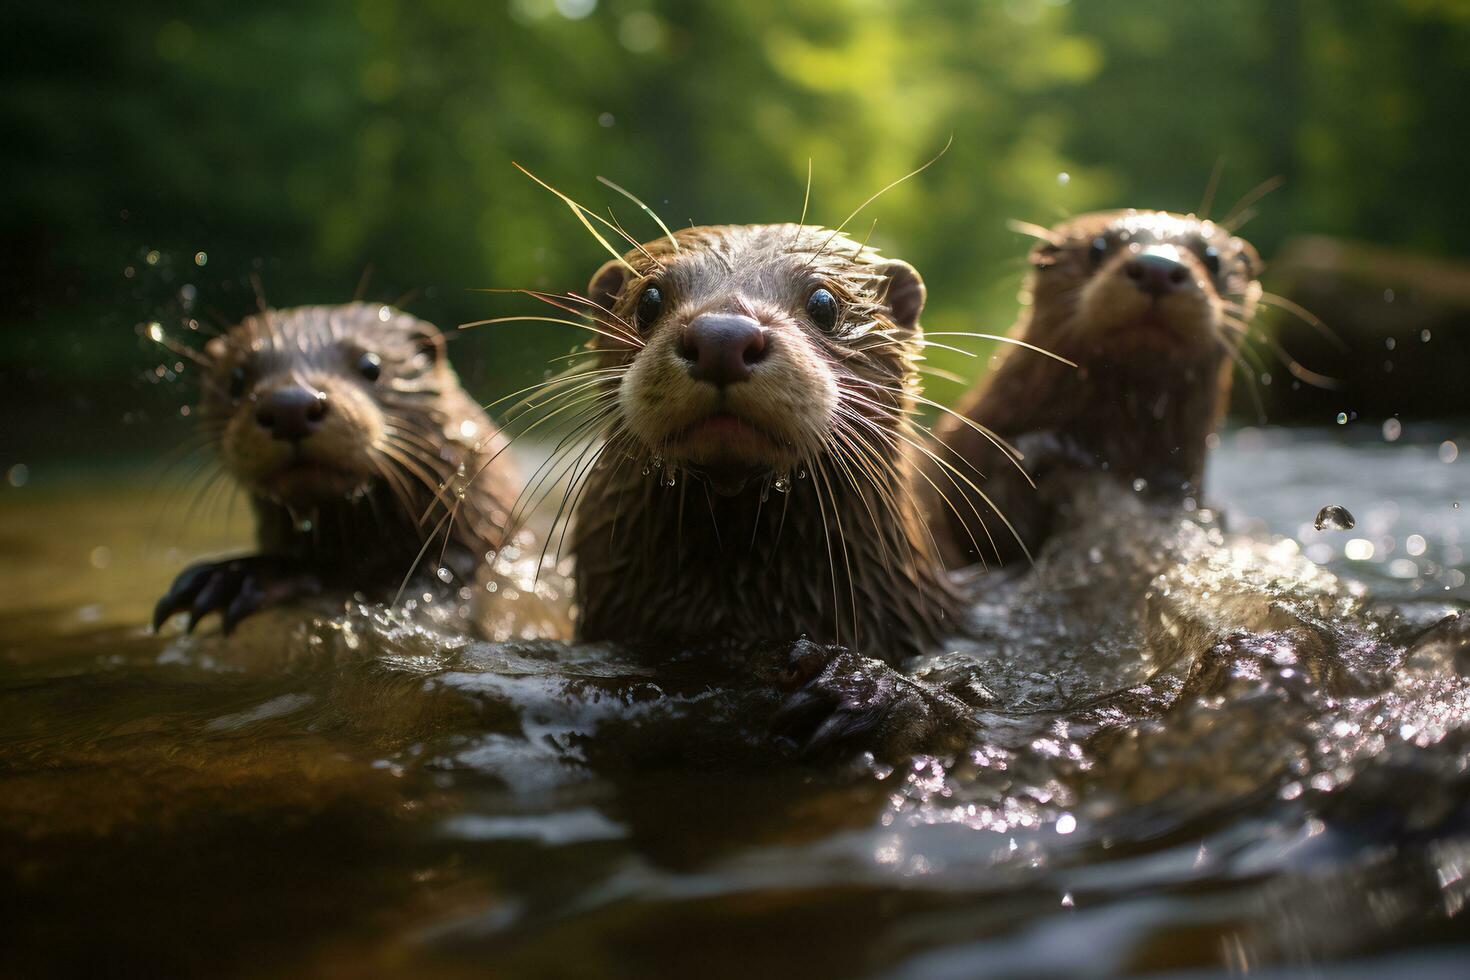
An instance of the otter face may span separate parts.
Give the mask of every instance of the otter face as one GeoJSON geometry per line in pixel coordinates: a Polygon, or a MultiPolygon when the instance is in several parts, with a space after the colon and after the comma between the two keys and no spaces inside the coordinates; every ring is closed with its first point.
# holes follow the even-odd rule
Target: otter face
{"type": "Polygon", "coordinates": [[[211,362],[200,407],[201,420],[214,438],[226,469],[251,493],[291,507],[309,507],[365,492],[404,451],[409,439],[406,419],[423,413],[404,410],[412,400],[431,396],[444,385],[449,369],[443,356],[444,340],[433,326],[391,308],[365,304],[296,308],[253,315],[205,347],[211,362]]]}
{"type": "Polygon", "coordinates": [[[608,338],[597,344],[618,367],[614,434],[626,438],[633,452],[712,475],[718,485],[794,468],[830,450],[843,433],[866,439],[864,429],[907,403],[904,385],[915,350],[925,287],[908,264],[880,258],[876,252],[828,230],[808,225],[685,228],[606,264],[592,280],[588,297],[607,312],[599,318],[608,338]]]}
{"type": "Polygon", "coordinates": [[[1061,224],[1030,253],[1034,271],[1030,280],[1032,341],[1077,360],[1156,353],[1174,356],[1219,353],[1253,316],[1261,288],[1256,280],[1262,266],[1253,246],[1212,222],[1166,212],[1129,211],[1085,215],[1061,224]]]}

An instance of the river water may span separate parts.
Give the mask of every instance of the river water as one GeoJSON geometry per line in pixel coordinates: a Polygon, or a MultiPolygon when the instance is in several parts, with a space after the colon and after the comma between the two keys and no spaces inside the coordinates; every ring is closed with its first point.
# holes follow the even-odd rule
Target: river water
{"type": "Polygon", "coordinates": [[[1001,977],[1180,975],[1464,976],[1470,969],[1470,627],[1448,618],[1470,603],[1470,430],[1449,426],[1380,430],[1359,423],[1327,430],[1238,430],[1225,436],[1212,463],[1210,508],[1161,513],[1127,488],[1090,490],[1034,572],[979,581],[973,635],[914,666],[925,677],[969,690],[985,736],[956,760],[805,766],[769,747],[766,699],[733,694],[684,661],[655,672],[606,647],[470,643],[400,617],[360,608],[326,620],[284,611],[248,621],[231,641],[144,629],[152,603],[183,563],[246,541],[245,508],[132,472],[10,473],[0,523],[0,905],[6,909],[0,975],[422,976],[1001,977]],[[1345,507],[1356,526],[1316,531],[1312,522],[1323,505],[1345,507]]]}

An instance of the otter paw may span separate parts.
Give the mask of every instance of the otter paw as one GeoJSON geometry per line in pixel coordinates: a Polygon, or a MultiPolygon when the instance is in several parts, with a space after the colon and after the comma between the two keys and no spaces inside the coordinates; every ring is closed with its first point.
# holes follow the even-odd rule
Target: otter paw
{"type": "Polygon", "coordinates": [[[943,751],[961,747],[975,731],[968,706],[953,696],[930,687],[885,664],[838,647],[822,647],[802,640],[792,651],[787,673],[801,685],[777,710],[773,723],[775,734],[805,758],[822,758],[871,750],[878,757],[895,758],[926,751],[943,751]]]}
{"type": "Polygon", "coordinates": [[[222,630],[227,636],[243,618],[264,608],[322,592],[322,584],[318,575],[302,564],[291,559],[269,556],[248,556],[217,562],[201,562],[184,570],[156,605],[153,617],[153,627],[155,631],[176,614],[186,612],[188,616],[186,631],[191,633],[202,618],[213,612],[220,612],[222,619],[222,630]]]}

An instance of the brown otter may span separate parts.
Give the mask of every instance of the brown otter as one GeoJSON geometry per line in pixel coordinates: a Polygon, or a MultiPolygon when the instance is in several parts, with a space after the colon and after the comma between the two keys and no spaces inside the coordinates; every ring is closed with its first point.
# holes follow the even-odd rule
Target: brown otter
{"type": "Polygon", "coordinates": [[[800,225],[690,227],[645,244],[602,266],[584,299],[596,312],[599,362],[587,416],[601,420],[605,448],[576,491],[573,542],[582,639],[696,644],[714,640],[786,644],[806,635],[789,662],[792,674],[812,683],[799,707],[839,708],[818,742],[889,725],[894,704],[904,703],[901,743],[942,715],[953,728],[964,708],[886,668],[962,629],[961,608],[923,523],[913,484],[924,447],[911,422],[925,288],[915,269],[828,229],[800,225]]]}
{"type": "Polygon", "coordinates": [[[936,532],[952,565],[990,559],[974,544],[990,545],[976,517],[993,506],[1003,512],[1017,531],[1016,541],[994,536],[993,544],[1002,563],[1036,551],[1051,532],[1071,482],[1065,475],[1080,470],[1105,471],[1144,493],[1182,500],[1200,493],[1208,440],[1227,409],[1235,346],[1254,314],[1259,294],[1260,259],[1250,244],[1210,221],[1165,212],[1129,210],[1082,215],[1048,230],[1038,229],[1026,291],[1030,301],[1010,335],[1076,362],[1076,368],[1011,347],[1000,355],[1000,363],[962,403],[959,413],[1017,449],[1036,487],[1015,467],[1008,451],[989,437],[952,416],[936,430],[941,439],[986,476],[979,483],[989,502],[966,488],[929,502],[938,516],[936,532]]]}
{"type": "Polygon", "coordinates": [[[386,306],[357,303],[261,311],[207,343],[198,419],[228,473],[248,492],[256,519],[258,554],[194,565],[180,574],[154,611],[155,628],[180,611],[189,613],[189,630],[207,613],[220,611],[226,633],[254,610],[326,590],[362,593],[376,600],[391,599],[410,568],[419,567],[437,587],[473,581],[488,552],[501,547],[513,492],[505,459],[486,465],[505,443],[478,404],[465,393],[446,357],[444,338],[433,325],[386,306]],[[432,555],[421,554],[433,535],[432,555]]]}

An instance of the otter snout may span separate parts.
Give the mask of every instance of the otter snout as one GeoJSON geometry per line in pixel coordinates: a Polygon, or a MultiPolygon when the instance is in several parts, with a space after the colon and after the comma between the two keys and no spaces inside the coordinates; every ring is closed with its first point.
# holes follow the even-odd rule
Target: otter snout
{"type": "Polygon", "coordinates": [[[316,431],[327,414],[328,402],[326,392],[293,384],[271,392],[261,399],[255,418],[258,425],[269,432],[273,439],[298,443],[316,431]]]}
{"type": "Polygon", "coordinates": [[[753,367],[764,358],[766,351],[766,330],[754,319],[745,315],[706,313],[697,316],[681,330],[679,354],[687,362],[690,376],[698,381],[704,381],[721,388],[750,379],[753,367]]]}
{"type": "Polygon", "coordinates": [[[1146,294],[1158,297],[1194,287],[1194,278],[1189,268],[1177,258],[1177,250],[1171,246],[1155,246],[1144,249],[1124,265],[1124,273],[1135,286],[1146,294]]]}

